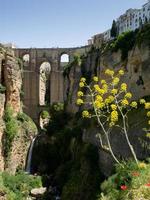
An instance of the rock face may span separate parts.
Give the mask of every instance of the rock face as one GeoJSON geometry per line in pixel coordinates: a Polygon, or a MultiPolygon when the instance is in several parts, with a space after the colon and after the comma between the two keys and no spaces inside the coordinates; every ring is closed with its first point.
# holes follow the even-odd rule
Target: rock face
{"type": "MultiPolygon", "coordinates": [[[[70,71],[65,78],[65,82],[67,105],[66,103],[68,109],[75,113],[79,108],[75,104],[77,96],[76,95],[78,88],[79,79],[85,75],[90,74],[88,75],[92,76],[97,73],[99,77],[99,74],[102,78],[106,78],[105,77],[104,71],[108,68],[116,70],[122,68],[126,71],[126,75],[123,81],[127,82],[129,90],[133,93],[134,99],[138,99],[142,97],[150,95],[150,87],[149,89],[150,81],[150,49],[147,43],[142,43],[141,47],[135,46],[132,50],[128,52],[128,58],[124,61],[121,60],[121,51],[115,52],[108,51],[102,54],[98,50],[88,53],[84,60],[81,67],[77,67],[73,66],[70,71]]],[[[128,120],[132,123],[132,127],[129,132],[130,138],[137,153],[139,159],[143,159],[145,157],[150,155],[150,149],[143,148],[143,144],[138,140],[144,133],[142,128],[146,126],[145,122],[140,123],[137,119],[141,120],[141,119],[146,121],[145,114],[136,113],[138,114],[132,117],[128,120]]],[[[111,142],[115,154],[121,157],[132,157],[129,147],[128,147],[124,138],[120,133],[119,130],[116,130],[112,133],[111,142]]],[[[109,175],[111,173],[113,161],[108,153],[102,150],[99,150],[100,163],[100,167],[102,171],[103,171],[105,175],[109,175]]],[[[100,131],[93,127],[90,129],[85,131],[83,135],[83,140],[86,142],[90,142],[99,147],[100,141],[96,138],[96,134],[100,131]]]]}
{"type": "Polygon", "coordinates": [[[22,84],[21,70],[17,60],[14,55],[14,51],[11,49],[7,49],[0,45],[0,171],[6,170],[12,173],[15,173],[16,169],[24,169],[27,154],[28,148],[30,144],[31,140],[30,136],[36,134],[37,132],[36,128],[33,122],[26,115],[25,118],[17,119],[18,113],[22,113],[22,109],[20,97],[21,86],[22,84]],[[5,129],[5,125],[4,114],[7,106],[11,106],[11,107],[13,111],[13,116],[16,120],[17,126],[18,126],[18,130],[15,134],[14,140],[12,142],[11,148],[9,153],[9,157],[6,157],[4,153],[6,137],[5,129]]]}
{"type": "Polygon", "coordinates": [[[129,90],[132,92],[135,99],[139,99],[141,97],[149,95],[150,93],[149,84],[150,86],[150,79],[149,75],[150,71],[150,49],[148,45],[149,44],[143,43],[139,48],[137,44],[131,51],[128,52],[128,58],[124,61],[121,60],[121,51],[115,52],[108,51],[104,53],[102,53],[98,50],[94,50],[87,54],[85,58],[84,58],[81,66],[72,66],[69,72],[65,77],[65,99],[67,103],[67,108],[73,112],[75,112],[79,109],[75,104],[76,99],[77,97],[76,95],[78,88],[79,79],[83,76],[88,76],[90,80],[93,75],[97,73],[99,75],[103,78],[105,78],[104,71],[108,68],[112,69],[117,70],[121,68],[124,68],[126,72],[126,77],[122,80],[128,83],[129,90]]]}
{"type": "Polygon", "coordinates": [[[6,57],[5,59],[4,76],[6,91],[6,105],[11,105],[15,113],[21,112],[21,106],[20,95],[21,87],[22,83],[21,72],[20,68],[16,59],[14,56],[14,52],[12,51],[7,51],[6,57]]]}

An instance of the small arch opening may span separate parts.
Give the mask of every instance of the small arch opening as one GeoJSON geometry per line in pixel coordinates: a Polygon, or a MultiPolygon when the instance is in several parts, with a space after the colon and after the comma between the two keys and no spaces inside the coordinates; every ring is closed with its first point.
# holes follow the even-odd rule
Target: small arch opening
{"type": "Polygon", "coordinates": [[[43,62],[40,67],[40,76],[39,91],[40,89],[39,94],[39,102],[40,100],[39,104],[42,105],[46,105],[50,103],[50,78],[51,66],[49,62],[43,62]]]}
{"type": "Polygon", "coordinates": [[[48,111],[44,110],[40,113],[39,118],[39,120],[41,129],[45,128],[48,124],[50,120],[50,113],[48,111]]]}
{"type": "Polygon", "coordinates": [[[65,53],[61,55],[60,62],[61,67],[65,67],[69,62],[69,55],[65,53]]]}
{"type": "Polygon", "coordinates": [[[28,54],[26,54],[22,57],[24,66],[28,66],[30,61],[30,55],[28,54]]]}

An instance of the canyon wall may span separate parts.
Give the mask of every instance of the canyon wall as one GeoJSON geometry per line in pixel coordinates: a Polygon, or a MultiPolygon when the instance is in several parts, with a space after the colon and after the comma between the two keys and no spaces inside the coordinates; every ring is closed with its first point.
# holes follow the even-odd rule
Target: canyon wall
{"type": "Polygon", "coordinates": [[[14,55],[14,51],[8,48],[4,48],[1,44],[0,49],[0,171],[7,170],[14,174],[17,169],[23,169],[25,165],[26,158],[29,145],[31,140],[30,136],[35,135],[37,131],[35,126],[33,122],[26,116],[22,112],[22,104],[20,98],[21,87],[22,83],[21,70],[18,59],[14,55]],[[9,150],[9,155],[5,156],[6,147],[10,141],[8,141],[12,136],[8,135],[13,128],[13,125],[16,125],[17,128],[15,133],[13,133],[13,138],[11,142],[11,146],[9,150]],[[11,108],[12,111],[7,118],[9,117],[9,119],[5,119],[6,117],[6,113],[8,108],[11,108]],[[16,124],[13,124],[12,118],[16,124]]]}
{"type": "MultiPolygon", "coordinates": [[[[86,55],[82,61],[82,66],[71,66],[69,73],[65,76],[66,100],[66,108],[74,113],[81,110],[75,103],[77,98],[78,85],[80,78],[85,76],[91,81],[91,77],[97,74],[99,76],[103,79],[105,76],[104,72],[107,68],[112,69],[116,71],[123,67],[126,73],[122,81],[128,83],[128,88],[133,94],[134,99],[137,100],[142,97],[149,96],[150,94],[150,48],[147,42],[143,42],[140,47],[136,45],[128,52],[128,56],[126,60],[122,61],[121,56],[121,51],[113,52],[109,50],[103,53],[97,49],[94,49],[86,55]]],[[[139,138],[143,137],[144,133],[143,129],[146,125],[146,113],[142,110],[138,110],[138,111],[129,116],[129,123],[130,127],[129,136],[138,155],[138,158],[141,159],[150,156],[150,148],[145,146],[144,142],[139,138]]],[[[129,149],[124,138],[119,129],[115,129],[112,133],[111,138],[111,143],[114,151],[120,158],[127,157],[132,157],[129,149]]],[[[113,161],[108,153],[99,148],[100,167],[104,174],[108,175],[111,173],[113,161]]],[[[96,127],[92,127],[84,130],[83,137],[84,142],[89,142],[99,147],[100,147],[100,143],[96,136],[99,131],[96,127]]]]}

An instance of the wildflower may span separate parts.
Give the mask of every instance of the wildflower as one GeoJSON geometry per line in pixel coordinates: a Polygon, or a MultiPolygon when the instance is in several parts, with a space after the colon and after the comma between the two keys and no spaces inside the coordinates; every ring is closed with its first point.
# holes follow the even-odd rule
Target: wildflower
{"type": "Polygon", "coordinates": [[[150,132],[148,133],[146,133],[146,137],[150,138],[150,132]]]}
{"type": "Polygon", "coordinates": [[[106,84],[106,81],[102,79],[101,82],[101,84],[106,84]]]}
{"type": "Polygon", "coordinates": [[[103,84],[102,87],[102,88],[105,92],[106,94],[108,90],[108,85],[107,84],[103,84]]]}
{"type": "Polygon", "coordinates": [[[148,184],[145,184],[145,186],[150,187],[150,183],[146,183],[148,184]]]}
{"type": "Polygon", "coordinates": [[[119,83],[120,79],[117,77],[115,77],[112,82],[115,86],[116,85],[119,83]]]}
{"type": "Polygon", "coordinates": [[[110,95],[108,98],[111,104],[114,100],[114,97],[110,95]]]}
{"type": "Polygon", "coordinates": [[[132,94],[129,92],[125,94],[125,98],[130,98],[128,99],[132,98],[132,94]]]}
{"type": "Polygon", "coordinates": [[[77,99],[76,105],[77,104],[78,105],[82,105],[84,103],[82,99],[77,99]]]}
{"type": "Polygon", "coordinates": [[[127,190],[127,186],[126,185],[122,185],[120,186],[121,190],[127,190]]]}
{"type": "Polygon", "coordinates": [[[141,175],[139,174],[141,173],[134,171],[136,172],[132,172],[132,176],[136,177],[141,175]]]}
{"type": "Polygon", "coordinates": [[[93,86],[96,91],[99,91],[100,89],[99,85],[97,84],[96,84],[93,86]]]}
{"type": "Polygon", "coordinates": [[[85,109],[82,113],[82,117],[85,118],[90,118],[91,117],[90,113],[86,110],[85,109]]]}
{"type": "Polygon", "coordinates": [[[95,76],[93,77],[93,81],[98,82],[98,78],[99,77],[95,76]]]}
{"type": "Polygon", "coordinates": [[[130,106],[134,108],[137,108],[137,103],[138,102],[134,101],[132,102],[131,102],[130,106]]]}
{"type": "Polygon", "coordinates": [[[103,95],[107,92],[103,89],[101,89],[97,92],[101,95],[103,95]]]}
{"type": "Polygon", "coordinates": [[[105,72],[105,74],[112,76],[114,75],[114,71],[109,69],[108,68],[105,72]]]}
{"type": "Polygon", "coordinates": [[[147,117],[150,117],[150,111],[147,112],[147,117]]]}
{"type": "Polygon", "coordinates": [[[111,92],[113,95],[116,95],[118,91],[117,89],[112,89],[111,92]]]}
{"type": "Polygon", "coordinates": [[[104,101],[103,100],[102,96],[98,95],[96,95],[96,100],[100,102],[104,101]]]}
{"type": "Polygon", "coordinates": [[[98,109],[100,109],[104,108],[105,104],[102,102],[96,100],[94,103],[95,107],[98,109]]]}
{"type": "Polygon", "coordinates": [[[114,101],[114,97],[110,95],[111,96],[108,96],[105,100],[105,104],[107,105],[113,102],[114,101]]]}
{"type": "Polygon", "coordinates": [[[127,99],[123,99],[121,102],[122,106],[126,106],[130,104],[129,103],[127,99]]]}
{"type": "Polygon", "coordinates": [[[86,78],[82,77],[80,80],[80,82],[86,83],[84,82],[86,82],[86,78]]]}
{"type": "Polygon", "coordinates": [[[111,127],[115,125],[115,123],[114,122],[110,122],[109,125],[109,127],[111,127]]]}
{"type": "Polygon", "coordinates": [[[148,103],[145,103],[145,109],[150,109],[150,102],[146,102],[148,103]]]}
{"type": "Polygon", "coordinates": [[[140,104],[145,104],[146,103],[145,99],[140,99],[140,104]]]}
{"type": "Polygon", "coordinates": [[[118,74],[119,72],[119,75],[124,75],[124,70],[119,70],[118,74]]]}
{"type": "Polygon", "coordinates": [[[126,83],[122,83],[121,85],[121,89],[122,91],[126,91],[127,89],[127,84],[126,83]]]}
{"type": "Polygon", "coordinates": [[[81,88],[85,86],[84,82],[80,82],[79,85],[80,89],[81,88]]]}
{"type": "Polygon", "coordinates": [[[138,167],[142,169],[142,168],[146,168],[148,166],[143,162],[142,162],[138,164],[138,167]]]}
{"type": "Polygon", "coordinates": [[[78,97],[82,97],[84,95],[82,91],[78,91],[77,95],[78,97]]]}
{"type": "Polygon", "coordinates": [[[118,107],[114,104],[112,104],[111,107],[112,110],[116,110],[117,108],[118,107]]]}
{"type": "Polygon", "coordinates": [[[118,112],[114,110],[114,111],[111,112],[111,122],[115,122],[118,121],[118,112]]]}

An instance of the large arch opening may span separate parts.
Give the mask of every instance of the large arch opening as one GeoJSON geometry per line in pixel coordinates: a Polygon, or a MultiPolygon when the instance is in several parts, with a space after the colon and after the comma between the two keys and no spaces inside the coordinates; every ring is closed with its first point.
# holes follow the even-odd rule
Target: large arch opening
{"type": "Polygon", "coordinates": [[[62,55],[61,53],[60,62],[60,66],[63,68],[69,63],[70,59],[68,54],[64,53],[62,55]]]}
{"type": "Polygon", "coordinates": [[[24,56],[23,54],[22,61],[23,59],[23,64],[25,67],[29,65],[30,59],[30,55],[29,54],[25,54],[24,56]]]}
{"type": "Polygon", "coordinates": [[[51,66],[49,62],[43,62],[40,67],[40,76],[39,91],[39,104],[42,105],[46,105],[50,104],[50,78],[51,66]]]}
{"type": "Polygon", "coordinates": [[[5,61],[5,60],[2,60],[1,65],[1,82],[0,82],[4,87],[5,85],[4,71],[5,61]]]}
{"type": "Polygon", "coordinates": [[[5,93],[6,89],[5,80],[4,70],[5,64],[5,60],[2,60],[0,64],[0,93],[5,93]]]}

